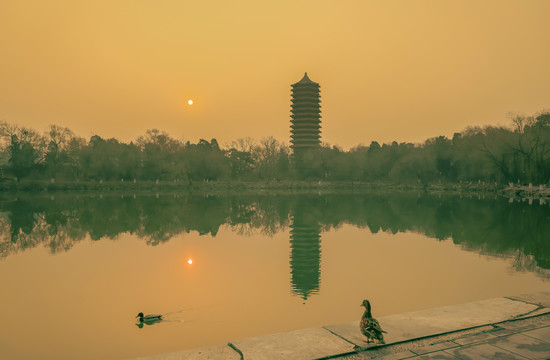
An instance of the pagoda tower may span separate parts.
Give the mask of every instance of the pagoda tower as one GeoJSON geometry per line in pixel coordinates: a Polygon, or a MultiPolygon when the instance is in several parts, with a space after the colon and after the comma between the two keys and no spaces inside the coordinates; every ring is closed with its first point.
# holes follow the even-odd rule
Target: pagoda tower
{"type": "Polygon", "coordinates": [[[291,109],[291,147],[294,153],[301,150],[312,149],[319,147],[320,145],[321,112],[320,107],[320,85],[310,80],[306,72],[302,79],[298,82],[291,85],[292,90],[291,109]]]}

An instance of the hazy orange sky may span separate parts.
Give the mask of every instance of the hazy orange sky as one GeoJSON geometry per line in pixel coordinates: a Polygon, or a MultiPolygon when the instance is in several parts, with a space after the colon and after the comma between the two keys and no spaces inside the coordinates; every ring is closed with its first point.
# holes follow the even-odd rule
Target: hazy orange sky
{"type": "Polygon", "coordinates": [[[550,107],[550,1],[298,1],[113,1],[40,1],[0,0],[0,120],[44,131],[50,123],[68,127],[78,135],[88,138],[93,134],[130,141],[153,127],[166,131],[174,137],[193,141],[215,138],[222,144],[247,136],[258,138],[272,135],[288,144],[290,112],[290,84],[300,80],[304,72],[321,85],[323,118],[322,141],[348,148],[361,143],[397,141],[418,142],[432,136],[452,134],[470,125],[508,124],[507,115],[510,111],[531,114],[550,107]],[[187,105],[187,99],[194,99],[195,105],[187,105]]]}

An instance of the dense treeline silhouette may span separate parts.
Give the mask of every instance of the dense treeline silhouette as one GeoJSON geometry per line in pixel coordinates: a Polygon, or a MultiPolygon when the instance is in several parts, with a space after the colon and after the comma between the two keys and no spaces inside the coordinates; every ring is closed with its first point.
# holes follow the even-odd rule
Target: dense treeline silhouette
{"type": "MultiPolygon", "coordinates": [[[[384,231],[393,233],[410,231],[421,233],[440,240],[451,238],[453,242],[467,249],[494,255],[514,256],[519,270],[550,269],[550,243],[547,238],[550,231],[550,207],[546,205],[529,205],[525,202],[509,202],[505,199],[495,197],[479,198],[468,198],[451,195],[436,196],[425,193],[398,192],[394,193],[300,194],[284,193],[274,196],[259,194],[216,196],[184,194],[170,194],[155,196],[111,195],[105,196],[79,195],[36,196],[0,200],[0,258],[43,244],[53,253],[70,249],[75,243],[89,236],[93,241],[105,238],[115,239],[120,233],[132,233],[153,246],[167,241],[176,235],[192,231],[215,236],[222,225],[240,233],[251,234],[258,231],[268,235],[290,228],[292,242],[298,241],[299,231],[306,231],[307,238],[318,239],[321,232],[346,224],[368,228],[373,233],[384,231]]],[[[299,262],[317,261],[318,255],[309,250],[304,252],[298,249],[294,266],[299,267],[299,262]]]]}
{"type": "Polygon", "coordinates": [[[136,180],[191,181],[223,180],[266,181],[295,179],[341,181],[380,181],[419,182],[424,185],[437,181],[474,181],[538,183],[544,184],[550,182],[550,112],[543,112],[535,116],[514,115],[511,127],[492,126],[468,128],[450,139],[444,136],[428,139],[422,144],[402,143],[380,144],[374,140],[369,146],[358,146],[348,151],[326,145],[318,149],[300,153],[293,157],[289,148],[272,137],[265,138],[257,142],[249,138],[239,139],[222,149],[216,140],[201,140],[195,144],[174,139],[164,132],[153,129],[129,144],[95,135],[87,141],[75,135],[68,129],[54,126],[45,134],[39,134],[33,130],[4,123],[0,123],[0,135],[3,141],[0,163],[0,169],[4,178],[55,180],[78,181],[132,181],[136,180]]]}

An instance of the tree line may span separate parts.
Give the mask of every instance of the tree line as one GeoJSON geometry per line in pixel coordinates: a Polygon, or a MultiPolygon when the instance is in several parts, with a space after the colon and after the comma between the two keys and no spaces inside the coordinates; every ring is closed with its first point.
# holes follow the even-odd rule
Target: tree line
{"type": "Polygon", "coordinates": [[[373,141],[368,145],[360,145],[346,151],[339,147],[324,144],[317,149],[293,153],[287,145],[271,137],[259,139],[241,138],[221,148],[216,139],[201,140],[196,143],[176,139],[154,128],[128,144],[113,138],[105,139],[95,134],[88,140],[74,134],[70,129],[53,125],[43,134],[27,128],[0,122],[0,174],[3,179],[16,179],[82,181],[211,181],[279,181],[283,180],[378,181],[413,182],[425,185],[438,181],[457,182],[513,182],[546,184],[550,182],[550,112],[541,112],[533,116],[513,115],[509,126],[468,127],[450,138],[443,136],[428,139],[420,144],[391,142],[383,144],[373,141]]]}

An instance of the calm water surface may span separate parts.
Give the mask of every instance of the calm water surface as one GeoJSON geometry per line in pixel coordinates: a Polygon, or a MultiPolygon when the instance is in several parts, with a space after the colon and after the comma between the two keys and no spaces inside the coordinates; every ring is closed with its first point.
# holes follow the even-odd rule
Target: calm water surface
{"type": "Polygon", "coordinates": [[[222,343],[239,338],[358,320],[362,314],[361,301],[365,298],[372,300],[374,316],[380,316],[550,288],[550,205],[501,199],[408,193],[380,194],[297,194],[216,196],[173,194],[143,195],[126,194],[102,195],[4,196],[0,203],[0,271],[2,322],[0,328],[0,359],[121,359],[222,343]],[[134,316],[140,312],[166,314],[164,322],[138,327],[134,316]]]}

